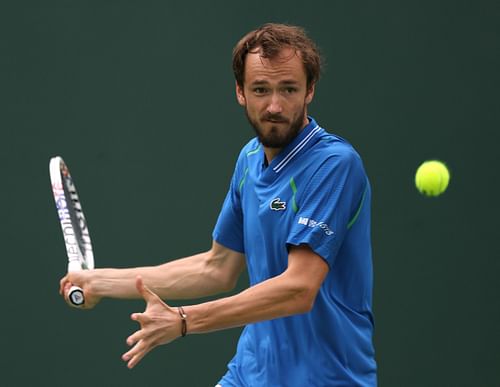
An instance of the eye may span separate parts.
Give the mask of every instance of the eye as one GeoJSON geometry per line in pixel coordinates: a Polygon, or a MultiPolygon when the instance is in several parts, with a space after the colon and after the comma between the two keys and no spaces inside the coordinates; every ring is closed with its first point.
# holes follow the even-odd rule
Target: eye
{"type": "Polygon", "coordinates": [[[284,93],[287,94],[292,94],[296,92],[297,92],[297,88],[296,87],[288,86],[290,87],[285,87],[283,90],[284,93]]]}
{"type": "Polygon", "coordinates": [[[263,95],[267,93],[267,89],[263,87],[255,87],[254,89],[253,87],[253,92],[257,95],[263,95]]]}

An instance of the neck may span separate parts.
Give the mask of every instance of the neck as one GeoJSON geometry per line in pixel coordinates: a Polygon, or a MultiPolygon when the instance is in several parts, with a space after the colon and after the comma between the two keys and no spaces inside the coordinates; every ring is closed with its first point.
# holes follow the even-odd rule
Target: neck
{"type": "Polygon", "coordinates": [[[265,156],[267,161],[267,165],[269,165],[274,158],[281,152],[282,148],[273,148],[263,147],[265,156]]]}

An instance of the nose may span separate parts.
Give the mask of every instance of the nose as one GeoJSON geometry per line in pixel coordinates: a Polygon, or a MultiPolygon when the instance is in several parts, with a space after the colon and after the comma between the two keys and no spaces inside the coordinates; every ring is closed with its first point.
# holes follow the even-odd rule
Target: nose
{"type": "Polygon", "coordinates": [[[268,105],[267,108],[268,113],[273,114],[277,114],[282,112],[283,111],[279,96],[277,93],[273,93],[270,100],[268,105]]]}

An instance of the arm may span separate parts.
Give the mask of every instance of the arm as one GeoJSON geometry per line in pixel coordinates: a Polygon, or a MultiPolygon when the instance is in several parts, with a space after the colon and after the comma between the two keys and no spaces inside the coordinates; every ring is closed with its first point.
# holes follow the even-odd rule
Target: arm
{"type": "MultiPolygon", "coordinates": [[[[288,267],[281,275],[271,278],[236,295],[209,302],[185,307],[187,326],[188,333],[201,333],[239,326],[254,322],[308,312],[312,308],[317,293],[329,270],[326,262],[305,245],[290,248],[288,267]]],[[[132,368],[152,349],[158,345],[167,343],[180,336],[182,323],[177,308],[171,308],[165,304],[138,280],[138,289],[147,302],[146,312],[132,314],[132,319],[141,324],[141,330],[136,332],[127,339],[127,343],[134,347],[123,356],[123,360],[128,362],[128,367],[132,368]]]]}
{"type": "Polygon", "coordinates": [[[249,288],[236,295],[205,303],[184,308],[187,315],[187,324],[189,333],[201,333],[239,326],[254,322],[309,312],[313,305],[318,291],[328,272],[328,267],[324,260],[305,245],[290,248],[288,269],[280,275],[249,288]]]}
{"type": "Polygon", "coordinates": [[[238,278],[245,266],[244,255],[223,246],[214,241],[209,251],[169,262],[158,266],[142,267],[126,269],[100,269],[81,271],[68,273],[60,282],[60,293],[66,297],[67,292],[72,285],[77,285],[84,289],[86,300],[85,308],[93,307],[102,297],[121,298],[137,298],[141,296],[137,291],[135,284],[137,276],[141,276],[146,286],[151,289],[162,298],[169,299],[197,298],[231,290],[235,285],[238,278]]]}

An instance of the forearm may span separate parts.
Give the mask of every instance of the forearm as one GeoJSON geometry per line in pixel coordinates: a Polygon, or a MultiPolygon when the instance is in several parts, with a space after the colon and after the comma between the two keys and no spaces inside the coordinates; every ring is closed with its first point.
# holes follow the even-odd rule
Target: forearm
{"type": "Polygon", "coordinates": [[[250,323],[282,317],[301,313],[305,313],[309,311],[315,299],[316,291],[305,286],[296,284],[284,274],[282,274],[250,288],[236,295],[205,303],[189,306],[184,308],[188,317],[188,333],[201,333],[245,325],[250,323]]]}
{"type": "Polygon", "coordinates": [[[210,252],[205,252],[190,257],[179,259],[157,266],[142,267],[126,269],[98,269],[93,271],[89,286],[93,294],[98,297],[125,298],[141,298],[135,287],[135,282],[138,275],[142,277],[145,284],[163,299],[179,299],[194,298],[216,294],[226,289],[226,284],[217,277],[207,256],[210,252]]]}

